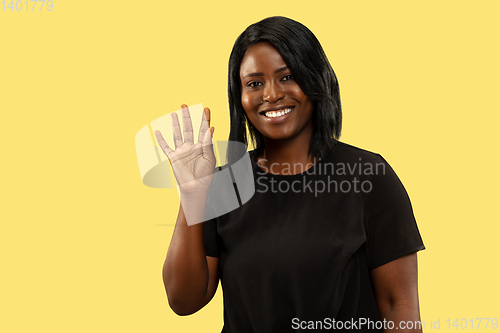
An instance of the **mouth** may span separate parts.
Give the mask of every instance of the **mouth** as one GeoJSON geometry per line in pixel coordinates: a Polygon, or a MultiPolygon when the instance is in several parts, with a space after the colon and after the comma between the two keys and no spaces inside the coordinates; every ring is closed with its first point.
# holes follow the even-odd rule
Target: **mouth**
{"type": "Polygon", "coordinates": [[[276,110],[264,111],[260,112],[259,114],[265,118],[280,118],[290,113],[294,107],[287,107],[285,108],[276,110]]]}

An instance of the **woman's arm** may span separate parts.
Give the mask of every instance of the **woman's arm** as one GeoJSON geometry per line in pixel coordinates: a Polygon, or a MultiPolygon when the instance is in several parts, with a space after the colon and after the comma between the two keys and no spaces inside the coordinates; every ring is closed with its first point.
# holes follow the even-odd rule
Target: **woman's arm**
{"type": "Polygon", "coordinates": [[[158,143],[170,161],[180,190],[181,203],[174,231],[163,268],[163,280],[169,303],[174,312],[180,315],[189,315],[199,310],[209,302],[215,293],[218,285],[218,259],[205,256],[203,236],[203,223],[198,223],[204,220],[206,201],[216,162],[212,146],[212,137],[214,128],[210,127],[210,109],[205,107],[199,131],[198,142],[194,142],[192,123],[188,106],[183,103],[182,108],[183,127],[182,131],[177,114],[171,114],[175,150],[171,149],[159,131],[155,132],[158,143]]]}
{"type": "MultiPolygon", "coordinates": [[[[394,331],[402,332],[422,332],[422,327],[420,326],[420,317],[418,291],[417,254],[413,253],[395,260],[376,268],[371,271],[371,276],[377,303],[382,319],[394,322],[394,331]],[[409,326],[406,322],[412,322],[409,326]],[[400,327],[400,323],[405,327],[400,327]]],[[[390,328],[383,331],[390,332],[390,328]]]]}
{"type": "Polygon", "coordinates": [[[217,290],[218,282],[218,258],[206,256],[204,247],[203,236],[203,223],[188,226],[183,209],[181,204],[179,211],[178,217],[163,269],[163,279],[165,288],[170,306],[175,313],[179,315],[188,315],[194,313],[206,305],[212,298],[217,290]]]}

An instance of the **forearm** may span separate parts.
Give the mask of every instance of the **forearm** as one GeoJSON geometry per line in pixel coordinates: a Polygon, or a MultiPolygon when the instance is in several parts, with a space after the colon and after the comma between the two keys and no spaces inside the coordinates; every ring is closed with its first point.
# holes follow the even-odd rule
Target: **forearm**
{"type": "Polygon", "coordinates": [[[422,331],[418,302],[409,302],[401,301],[388,304],[380,310],[383,321],[385,319],[386,323],[392,322],[394,326],[386,324],[383,332],[386,333],[390,332],[409,333],[421,333],[422,331]]]}
{"type": "Polygon", "coordinates": [[[209,276],[208,266],[204,248],[203,237],[203,223],[199,223],[194,225],[188,226],[182,205],[181,203],[176,224],[165,262],[163,268],[163,280],[170,306],[178,315],[185,315],[193,313],[197,311],[205,305],[209,300],[208,290],[209,276]]]}
{"type": "Polygon", "coordinates": [[[385,325],[384,333],[393,331],[402,332],[422,332],[422,328],[420,324],[420,313],[419,308],[418,285],[417,254],[411,253],[372,270],[371,276],[375,294],[379,311],[383,319],[394,324],[392,330],[389,325],[385,325]]]}

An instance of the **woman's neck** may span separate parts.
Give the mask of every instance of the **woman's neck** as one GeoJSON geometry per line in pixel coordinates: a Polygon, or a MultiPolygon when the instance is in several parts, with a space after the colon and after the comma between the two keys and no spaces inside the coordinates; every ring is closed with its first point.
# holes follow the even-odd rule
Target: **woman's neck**
{"type": "Polygon", "coordinates": [[[291,141],[287,140],[273,140],[265,139],[265,150],[258,159],[258,164],[273,174],[291,175],[304,172],[318,162],[318,159],[312,155],[308,155],[309,145],[310,140],[295,140],[291,141]]]}

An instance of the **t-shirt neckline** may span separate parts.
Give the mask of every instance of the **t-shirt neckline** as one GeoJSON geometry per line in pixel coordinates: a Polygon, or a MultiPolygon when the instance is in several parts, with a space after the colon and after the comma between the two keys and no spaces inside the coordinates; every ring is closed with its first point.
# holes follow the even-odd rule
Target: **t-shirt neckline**
{"type": "Polygon", "coordinates": [[[258,175],[263,176],[282,178],[289,178],[308,176],[314,175],[318,167],[324,163],[324,158],[320,158],[310,167],[304,171],[296,174],[286,175],[279,174],[275,174],[265,171],[259,164],[255,155],[255,150],[252,150],[250,155],[251,157],[252,163],[258,175]]]}

